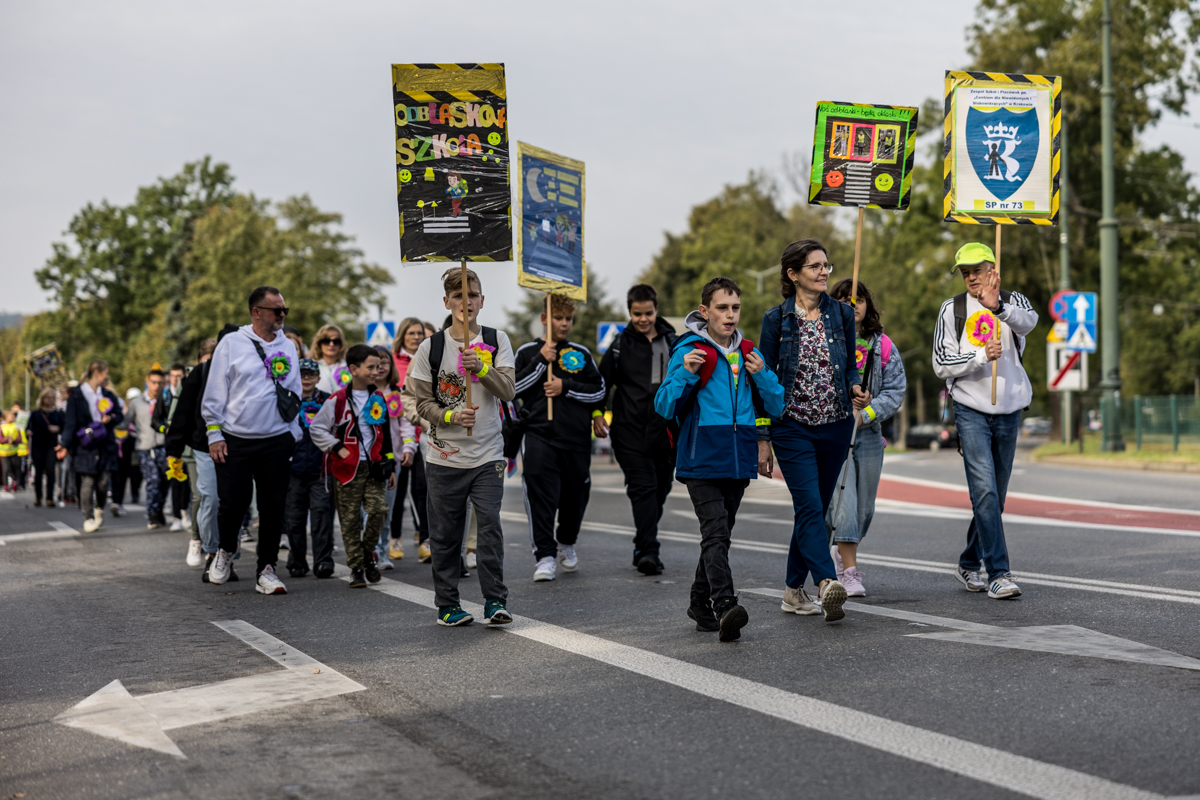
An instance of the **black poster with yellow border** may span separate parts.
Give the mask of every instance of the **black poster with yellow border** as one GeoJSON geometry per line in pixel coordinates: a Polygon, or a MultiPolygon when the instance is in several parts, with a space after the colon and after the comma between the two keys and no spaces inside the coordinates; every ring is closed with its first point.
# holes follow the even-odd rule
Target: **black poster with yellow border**
{"type": "Polygon", "coordinates": [[[406,262],[451,261],[507,261],[512,260],[511,204],[505,74],[503,64],[392,64],[392,70],[401,258],[406,262]]]}

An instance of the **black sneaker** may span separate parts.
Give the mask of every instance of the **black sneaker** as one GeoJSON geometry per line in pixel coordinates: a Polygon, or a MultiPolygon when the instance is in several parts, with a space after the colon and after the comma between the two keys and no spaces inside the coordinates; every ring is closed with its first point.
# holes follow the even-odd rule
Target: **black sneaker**
{"type": "Polygon", "coordinates": [[[288,566],[287,569],[290,576],[296,578],[305,577],[309,571],[306,563],[302,565],[294,566],[288,566]]]}
{"type": "Polygon", "coordinates": [[[215,553],[206,554],[206,561],[205,561],[201,580],[205,583],[210,583],[209,574],[209,569],[215,557],[215,553]]]}
{"type": "Polygon", "coordinates": [[[238,582],[240,579],[236,573],[235,569],[233,564],[231,562],[230,567],[230,572],[229,576],[225,582],[238,582]]]}
{"type": "Polygon", "coordinates": [[[367,585],[363,569],[353,569],[351,575],[351,579],[349,583],[349,588],[365,588],[367,585]]]}
{"type": "Polygon", "coordinates": [[[314,574],[316,578],[325,579],[333,577],[335,570],[335,565],[330,562],[325,562],[314,567],[314,574]]]}
{"type": "Polygon", "coordinates": [[[373,584],[381,581],[381,574],[376,562],[377,558],[376,554],[373,548],[366,554],[364,571],[367,581],[373,584]]]}
{"type": "Polygon", "coordinates": [[[736,641],[740,636],[740,629],[748,623],[748,615],[745,609],[735,601],[719,615],[719,641],[724,642],[736,641]]]}
{"type": "Polygon", "coordinates": [[[719,623],[714,613],[709,605],[691,605],[687,611],[687,616],[696,622],[696,630],[703,632],[714,632],[720,629],[719,623]]]}
{"type": "Polygon", "coordinates": [[[637,570],[642,574],[648,576],[652,576],[662,574],[663,570],[663,565],[657,556],[651,555],[647,555],[640,558],[636,565],[637,570]]]}

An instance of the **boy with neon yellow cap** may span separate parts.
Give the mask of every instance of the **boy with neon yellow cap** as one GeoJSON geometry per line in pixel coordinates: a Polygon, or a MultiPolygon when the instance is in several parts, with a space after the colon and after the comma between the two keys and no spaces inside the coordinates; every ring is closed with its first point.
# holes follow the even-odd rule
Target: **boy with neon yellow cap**
{"type": "Polygon", "coordinates": [[[939,313],[933,342],[933,366],[936,376],[945,380],[953,408],[974,514],[967,533],[967,547],[960,556],[955,576],[971,592],[985,591],[994,599],[1010,599],[1022,594],[1009,571],[1008,555],[1001,518],[1018,437],[1021,410],[1029,405],[1033,389],[1021,362],[1026,337],[1036,325],[1039,317],[1023,294],[1001,290],[992,249],[981,243],[970,243],[957,250],[954,269],[962,273],[966,291],[944,302],[939,313]],[[996,401],[992,403],[992,362],[997,362],[996,401]],[[981,562],[989,577],[986,583],[980,575],[981,562]]]}

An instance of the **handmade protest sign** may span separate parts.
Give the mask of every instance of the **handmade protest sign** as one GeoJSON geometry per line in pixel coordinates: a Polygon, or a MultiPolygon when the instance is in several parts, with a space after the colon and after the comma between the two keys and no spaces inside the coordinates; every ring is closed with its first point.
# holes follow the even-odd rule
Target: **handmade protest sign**
{"type": "Polygon", "coordinates": [[[914,107],[878,105],[822,101],[817,105],[809,200],[813,204],[904,210],[909,206],[915,150],[918,109],[914,107]]]}
{"type": "Polygon", "coordinates": [[[585,163],[518,141],[517,148],[517,173],[520,177],[519,206],[520,232],[517,239],[518,284],[528,288],[566,296],[579,301],[587,300],[587,278],[584,250],[585,163]]]}
{"type": "Polygon", "coordinates": [[[945,71],[944,220],[980,224],[1056,224],[1059,211],[1059,166],[1062,82],[1060,77],[1006,73],[945,71]]]}
{"type": "Polygon", "coordinates": [[[506,261],[512,259],[506,84],[503,64],[392,64],[392,73],[401,258],[406,262],[451,261],[506,261]]]}

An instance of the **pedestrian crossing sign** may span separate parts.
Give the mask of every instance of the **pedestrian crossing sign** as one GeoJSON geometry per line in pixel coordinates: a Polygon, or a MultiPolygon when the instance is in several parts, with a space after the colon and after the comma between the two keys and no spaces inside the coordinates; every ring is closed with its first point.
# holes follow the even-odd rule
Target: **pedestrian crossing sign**
{"type": "Polygon", "coordinates": [[[913,107],[874,105],[822,101],[817,106],[809,200],[811,204],[903,210],[909,206],[917,129],[918,108],[913,107]]]}

